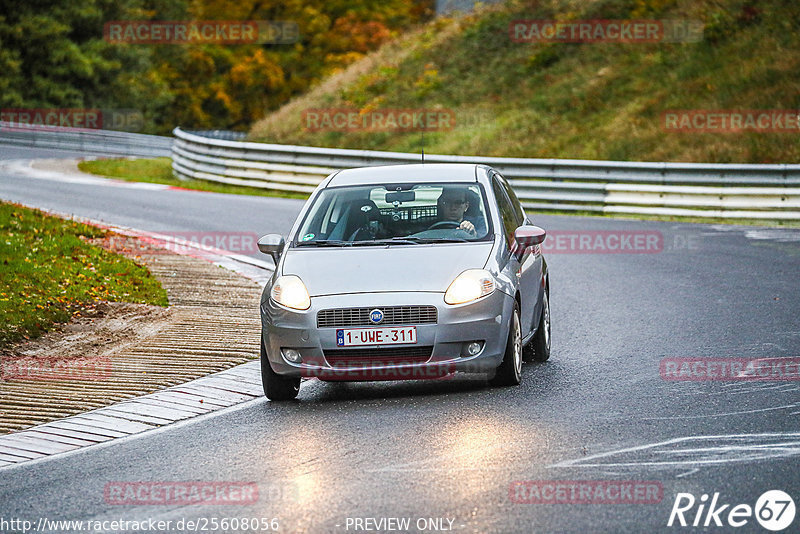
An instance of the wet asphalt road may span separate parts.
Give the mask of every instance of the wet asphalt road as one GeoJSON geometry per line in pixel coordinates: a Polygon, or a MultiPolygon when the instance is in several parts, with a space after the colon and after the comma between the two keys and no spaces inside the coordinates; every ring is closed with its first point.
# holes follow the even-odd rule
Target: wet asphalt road
{"type": "MultiPolygon", "coordinates": [[[[600,254],[549,252],[554,351],[550,362],[525,365],[521,387],[492,390],[480,378],[460,377],[444,381],[339,384],[310,381],[303,383],[298,402],[281,404],[260,399],[154,432],[0,472],[0,518],[101,520],[199,520],[215,518],[276,518],[281,532],[368,532],[376,523],[355,520],[373,517],[386,532],[389,518],[409,519],[411,532],[451,528],[454,532],[767,532],[751,516],[741,529],[726,524],[729,509],[738,504],[753,505],[765,490],[785,490],[800,506],[800,393],[797,381],[675,381],[662,379],[659,370],[663,358],[757,358],[800,357],[800,230],[533,215],[534,222],[552,232],[659,232],[662,246],[651,254],[600,254]],[[255,482],[259,498],[249,505],[114,505],[103,499],[106,484],[118,482],[186,481],[255,482]],[[514,502],[527,496],[509,489],[515,481],[537,481],[540,489],[549,481],[647,481],[664,489],[659,502],[628,504],[531,504],[514,502]],[[692,524],[702,494],[719,493],[718,503],[731,505],[719,516],[724,527],[666,527],[677,493],[692,493],[699,501],[684,517],[692,524]]],[[[301,205],[298,201],[173,191],[151,191],[30,179],[0,173],[0,198],[149,230],[286,232],[301,205]]],[[[14,153],[0,151],[7,158],[35,157],[17,149],[14,153]]],[[[800,517],[785,532],[800,530],[800,517]]]]}

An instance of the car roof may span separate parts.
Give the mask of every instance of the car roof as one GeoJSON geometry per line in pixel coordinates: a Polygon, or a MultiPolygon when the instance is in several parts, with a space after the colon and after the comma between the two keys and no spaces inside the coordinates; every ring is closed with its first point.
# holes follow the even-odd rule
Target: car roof
{"type": "Polygon", "coordinates": [[[433,163],[431,164],[413,164],[378,166],[347,169],[340,171],[334,175],[328,183],[326,187],[334,187],[348,185],[362,185],[396,183],[415,183],[426,182],[430,183],[449,182],[477,182],[477,164],[443,164],[433,163]]]}

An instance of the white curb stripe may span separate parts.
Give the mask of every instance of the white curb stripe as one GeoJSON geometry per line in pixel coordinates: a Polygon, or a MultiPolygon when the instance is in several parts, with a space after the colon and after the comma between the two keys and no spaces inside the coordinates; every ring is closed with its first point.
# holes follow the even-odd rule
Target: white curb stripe
{"type": "Polygon", "coordinates": [[[0,436],[0,470],[35,460],[62,454],[116,439],[151,432],[160,426],[212,413],[263,396],[260,375],[260,362],[254,361],[151,394],[127,400],[108,406],[6,435],[0,436]],[[221,401],[220,396],[228,398],[221,401]]]}

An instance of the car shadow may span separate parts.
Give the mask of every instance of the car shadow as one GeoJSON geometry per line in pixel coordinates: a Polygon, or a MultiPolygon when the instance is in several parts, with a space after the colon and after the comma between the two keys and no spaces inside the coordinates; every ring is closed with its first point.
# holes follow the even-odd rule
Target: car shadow
{"type": "Polygon", "coordinates": [[[451,377],[426,380],[370,381],[323,381],[315,378],[303,381],[298,398],[293,402],[300,403],[320,403],[356,400],[371,400],[430,397],[467,394],[483,392],[487,395],[499,395],[527,390],[533,385],[536,390],[549,380],[545,377],[550,374],[548,367],[554,367],[548,362],[534,362],[524,364],[521,386],[496,388],[488,384],[488,375],[459,373],[451,377]]]}
{"type": "Polygon", "coordinates": [[[367,400],[411,397],[421,397],[434,396],[458,393],[468,393],[490,388],[484,375],[457,375],[451,378],[442,378],[434,380],[369,381],[361,381],[351,382],[337,381],[325,382],[317,379],[306,381],[300,389],[299,402],[326,402],[346,400],[367,400]]]}

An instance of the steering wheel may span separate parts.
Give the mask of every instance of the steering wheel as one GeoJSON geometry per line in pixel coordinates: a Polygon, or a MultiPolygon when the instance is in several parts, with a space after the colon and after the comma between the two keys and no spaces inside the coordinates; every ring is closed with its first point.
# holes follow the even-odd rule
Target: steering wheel
{"type": "Polygon", "coordinates": [[[456,229],[460,227],[461,222],[451,221],[438,221],[429,227],[428,230],[441,229],[456,229]]]}

